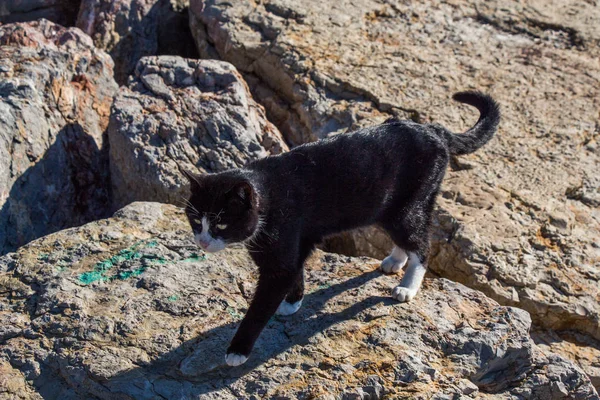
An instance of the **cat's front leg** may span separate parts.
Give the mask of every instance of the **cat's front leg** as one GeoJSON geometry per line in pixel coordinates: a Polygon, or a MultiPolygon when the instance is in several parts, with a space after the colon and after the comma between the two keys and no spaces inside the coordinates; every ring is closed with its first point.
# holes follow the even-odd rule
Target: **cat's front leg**
{"type": "Polygon", "coordinates": [[[243,364],[247,359],[252,349],[257,338],[286,296],[292,287],[297,277],[297,272],[293,271],[279,271],[277,275],[273,275],[261,272],[258,284],[254,298],[231,343],[227,351],[226,360],[227,364],[231,366],[235,366],[243,364]]]}
{"type": "Polygon", "coordinates": [[[276,312],[277,315],[286,316],[291,315],[295,313],[300,309],[304,295],[304,270],[302,266],[289,292],[285,298],[280,304],[276,312]]]}

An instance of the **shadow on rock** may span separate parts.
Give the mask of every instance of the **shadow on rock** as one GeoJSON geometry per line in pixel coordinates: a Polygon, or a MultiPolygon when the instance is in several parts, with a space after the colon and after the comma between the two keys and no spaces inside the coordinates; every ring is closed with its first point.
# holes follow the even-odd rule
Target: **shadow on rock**
{"type": "Polygon", "coordinates": [[[312,337],[322,333],[335,324],[355,318],[359,313],[380,303],[391,305],[397,303],[388,297],[372,297],[359,302],[339,312],[319,315],[326,302],[341,293],[361,286],[372,279],[380,275],[380,271],[374,271],[353,278],[341,283],[317,290],[305,296],[302,309],[294,315],[284,317],[274,316],[260,336],[249,359],[244,365],[237,367],[230,367],[224,364],[225,352],[240,322],[228,323],[207,331],[200,336],[183,344],[179,347],[147,365],[115,376],[103,383],[103,388],[108,388],[107,392],[93,394],[105,399],[130,398],[149,398],[158,395],[168,398],[190,398],[219,391],[232,385],[240,378],[251,373],[269,360],[285,352],[295,345],[304,346],[310,345],[312,337]]]}
{"type": "Polygon", "coordinates": [[[80,124],[67,124],[58,133],[56,139],[41,159],[23,173],[12,185],[8,198],[0,210],[0,255],[13,251],[27,242],[56,231],[108,216],[110,200],[109,184],[108,151],[106,147],[99,149],[93,138],[85,132],[80,124]]]}

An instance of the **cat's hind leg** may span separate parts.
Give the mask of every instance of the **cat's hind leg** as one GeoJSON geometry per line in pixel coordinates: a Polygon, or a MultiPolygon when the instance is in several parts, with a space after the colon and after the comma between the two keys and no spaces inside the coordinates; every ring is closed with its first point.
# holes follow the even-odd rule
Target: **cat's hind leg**
{"type": "MultiPolygon", "coordinates": [[[[388,233],[398,248],[403,249],[407,256],[406,269],[399,285],[392,290],[392,297],[401,302],[406,302],[412,300],[420,288],[427,270],[427,264],[429,252],[429,235],[434,205],[448,162],[448,154],[444,144],[430,138],[419,159],[420,168],[408,171],[396,188],[396,195],[392,197],[387,210],[382,216],[380,224],[388,233]]],[[[399,268],[393,266],[389,269],[399,268]]]]}
{"type": "MultiPolygon", "coordinates": [[[[391,223],[384,227],[389,234],[396,245],[394,252],[396,252],[395,259],[399,259],[400,254],[405,257],[403,261],[406,263],[406,269],[399,285],[392,290],[392,297],[401,302],[406,302],[412,300],[415,296],[420,288],[427,269],[427,262],[429,251],[429,233],[431,217],[431,212],[435,197],[433,193],[430,198],[416,204],[416,207],[411,207],[407,209],[391,223]],[[402,252],[395,249],[403,249],[402,252]]],[[[382,262],[382,269],[385,267],[382,262]]]]}
{"type": "Polygon", "coordinates": [[[390,255],[383,260],[380,267],[383,272],[387,274],[391,274],[399,272],[405,265],[408,259],[408,254],[404,250],[395,245],[390,255]]]}
{"type": "Polygon", "coordinates": [[[409,252],[408,265],[406,270],[399,285],[392,290],[392,297],[401,302],[406,302],[412,300],[415,296],[420,288],[424,277],[427,271],[426,264],[419,256],[416,252],[409,252]]]}
{"type": "Polygon", "coordinates": [[[406,268],[399,285],[392,290],[392,297],[401,302],[406,302],[412,300],[415,296],[420,288],[427,269],[427,259],[429,250],[428,225],[428,220],[416,222],[413,217],[404,219],[399,225],[400,229],[387,230],[399,249],[401,247],[404,249],[406,268]]]}

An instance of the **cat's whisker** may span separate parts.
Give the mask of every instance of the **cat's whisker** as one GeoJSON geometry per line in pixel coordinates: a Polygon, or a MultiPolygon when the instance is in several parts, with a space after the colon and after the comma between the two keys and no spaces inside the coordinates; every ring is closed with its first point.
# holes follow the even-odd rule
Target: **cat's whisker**
{"type": "Polygon", "coordinates": [[[184,203],[190,204],[189,200],[186,198],[182,196],[180,196],[181,200],[183,200],[184,203]]]}
{"type": "Polygon", "coordinates": [[[180,200],[177,200],[177,206],[178,206],[185,209],[186,208],[188,207],[188,204],[180,200]]]}
{"type": "Polygon", "coordinates": [[[190,201],[182,196],[181,197],[186,205],[185,209],[186,208],[189,207],[190,209],[190,213],[194,212],[196,216],[201,217],[201,214],[194,206],[190,201]]]}

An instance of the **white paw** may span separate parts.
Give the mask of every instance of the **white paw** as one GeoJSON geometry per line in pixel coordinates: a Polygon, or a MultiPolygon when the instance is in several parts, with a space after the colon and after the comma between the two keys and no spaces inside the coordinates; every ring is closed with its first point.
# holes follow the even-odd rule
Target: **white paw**
{"type": "Polygon", "coordinates": [[[246,362],[248,358],[248,357],[245,356],[240,354],[234,353],[230,353],[226,355],[226,361],[227,365],[232,366],[238,366],[246,362]]]}
{"type": "Polygon", "coordinates": [[[402,260],[399,260],[390,255],[383,260],[381,264],[381,270],[385,273],[396,273],[400,271],[404,266],[406,262],[406,259],[402,260]]]}
{"type": "Polygon", "coordinates": [[[300,300],[294,303],[289,303],[285,300],[280,304],[276,312],[277,315],[281,315],[285,316],[287,315],[291,315],[297,312],[300,308],[302,304],[302,299],[300,299],[300,300]]]}
{"type": "Polygon", "coordinates": [[[404,287],[400,286],[396,286],[392,291],[392,297],[397,300],[401,302],[407,302],[411,300],[415,297],[416,293],[416,290],[412,290],[409,288],[404,287]]]}
{"type": "Polygon", "coordinates": [[[396,273],[400,271],[404,266],[407,262],[408,258],[408,254],[400,248],[395,245],[391,253],[391,254],[382,261],[381,268],[384,273],[396,273]]]}

